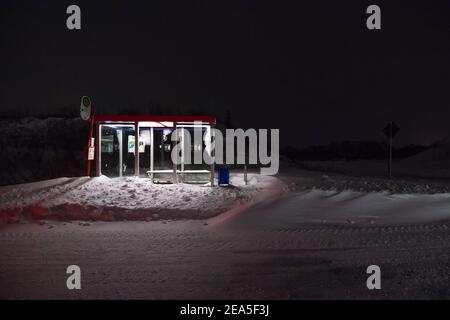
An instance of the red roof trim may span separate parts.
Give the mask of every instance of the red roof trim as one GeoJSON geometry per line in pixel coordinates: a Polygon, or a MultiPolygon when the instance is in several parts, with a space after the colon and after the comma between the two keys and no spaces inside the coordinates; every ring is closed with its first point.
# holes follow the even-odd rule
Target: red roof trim
{"type": "Polygon", "coordinates": [[[141,122],[145,121],[164,122],[190,122],[199,121],[208,123],[212,124],[216,124],[216,116],[204,116],[206,115],[198,116],[161,116],[139,115],[95,115],[95,122],[109,122],[107,121],[115,122],[141,122]]]}

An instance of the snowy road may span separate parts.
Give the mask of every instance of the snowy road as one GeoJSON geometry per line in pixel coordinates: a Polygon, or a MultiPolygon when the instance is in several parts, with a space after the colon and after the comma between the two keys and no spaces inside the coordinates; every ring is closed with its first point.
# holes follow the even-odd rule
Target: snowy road
{"type": "MultiPolygon", "coordinates": [[[[40,226],[32,224],[15,225],[0,230],[0,298],[121,298],[166,299],[217,298],[232,299],[253,298],[289,299],[306,298],[450,298],[450,250],[449,246],[450,224],[444,221],[392,226],[383,224],[383,212],[389,212],[389,206],[373,201],[370,209],[361,210],[361,201],[365,194],[313,192],[292,192],[285,198],[273,203],[265,203],[218,225],[206,224],[200,221],[96,222],[84,227],[76,223],[58,223],[40,226]],[[82,290],[70,292],[66,287],[66,267],[72,264],[80,265],[82,272],[82,290]],[[382,290],[370,291],[366,288],[366,267],[372,264],[380,265],[382,273],[382,290]],[[350,219],[358,210],[362,213],[359,219],[350,219]],[[340,211],[343,218],[332,221],[340,211]],[[327,215],[330,221],[323,221],[327,215]]],[[[408,200],[403,198],[393,203],[394,208],[408,200]]]]}

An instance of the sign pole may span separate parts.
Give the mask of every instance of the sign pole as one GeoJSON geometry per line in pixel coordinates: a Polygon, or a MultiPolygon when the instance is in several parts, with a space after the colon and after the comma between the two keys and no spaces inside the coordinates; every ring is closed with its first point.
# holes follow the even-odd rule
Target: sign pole
{"type": "Polygon", "coordinates": [[[88,96],[81,97],[80,112],[80,116],[82,120],[89,121],[90,126],[89,130],[89,140],[87,146],[86,161],[87,159],[87,176],[90,176],[91,168],[91,162],[95,157],[95,149],[93,139],[93,135],[94,119],[95,115],[94,108],[93,104],[91,100],[88,96]]]}
{"type": "Polygon", "coordinates": [[[90,131],[88,145],[87,172],[87,176],[91,177],[90,176],[91,170],[91,159],[89,156],[90,149],[94,147],[93,142],[93,135],[94,117],[95,113],[94,112],[94,105],[92,104],[90,116],[90,131]]]}
{"type": "Polygon", "coordinates": [[[388,163],[388,175],[390,179],[392,176],[392,167],[393,139],[396,135],[400,129],[400,128],[394,121],[390,121],[385,127],[382,131],[388,140],[389,138],[389,148],[388,163]]]}
{"type": "Polygon", "coordinates": [[[393,142],[392,127],[392,121],[390,124],[390,128],[389,133],[390,131],[389,146],[389,178],[393,177],[392,176],[392,146],[393,142]]]}

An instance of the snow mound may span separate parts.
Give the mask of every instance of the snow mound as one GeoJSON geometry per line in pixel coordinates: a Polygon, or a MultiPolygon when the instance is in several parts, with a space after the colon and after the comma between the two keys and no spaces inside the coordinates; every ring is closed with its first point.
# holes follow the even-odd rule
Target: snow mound
{"type": "Polygon", "coordinates": [[[97,177],[61,178],[34,183],[19,185],[0,187],[0,219],[4,222],[13,222],[23,219],[90,220],[99,220],[103,221],[124,220],[190,219],[204,219],[212,217],[246,203],[252,202],[259,193],[268,190],[276,192],[285,190],[284,185],[278,178],[249,174],[247,186],[244,182],[242,175],[232,175],[230,179],[231,185],[227,187],[212,187],[189,184],[152,184],[150,179],[135,177],[109,178],[105,176],[97,177]]]}

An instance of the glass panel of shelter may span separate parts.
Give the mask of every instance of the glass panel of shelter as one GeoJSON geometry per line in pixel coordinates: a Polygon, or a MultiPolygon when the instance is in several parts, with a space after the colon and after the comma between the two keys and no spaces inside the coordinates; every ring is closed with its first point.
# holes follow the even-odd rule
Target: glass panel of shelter
{"type": "Polygon", "coordinates": [[[166,183],[175,182],[173,163],[171,157],[171,153],[173,145],[172,138],[171,138],[174,128],[165,126],[163,127],[154,127],[150,129],[150,144],[153,143],[153,147],[150,150],[149,164],[148,169],[153,182],[166,183]]]}
{"type": "MultiPolygon", "coordinates": [[[[185,135],[183,139],[190,139],[189,143],[190,147],[190,162],[188,162],[186,158],[182,160],[182,164],[180,167],[180,171],[182,182],[197,183],[205,183],[205,181],[209,181],[210,175],[210,166],[206,164],[203,160],[203,152],[206,148],[206,144],[204,138],[205,133],[210,130],[210,126],[205,124],[200,125],[188,124],[181,124],[176,127],[182,128],[188,131],[190,135],[185,135]],[[201,163],[195,163],[194,161],[196,157],[201,158],[201,163]],[[197,134],[201,137],[199,141],[195,141],[195,135],[197,134]]],[[[184,147],[184,142],[182,146],[184,147]]]]}
{"type": "Polygon", "coordinates": [[[111,177],[126,176],[134,175],[134,154],[135,132],[134,125],[118,124],[104,124],[100,126],[101,134],[100,158],[101,168],[101,174],[111,177]]]}

